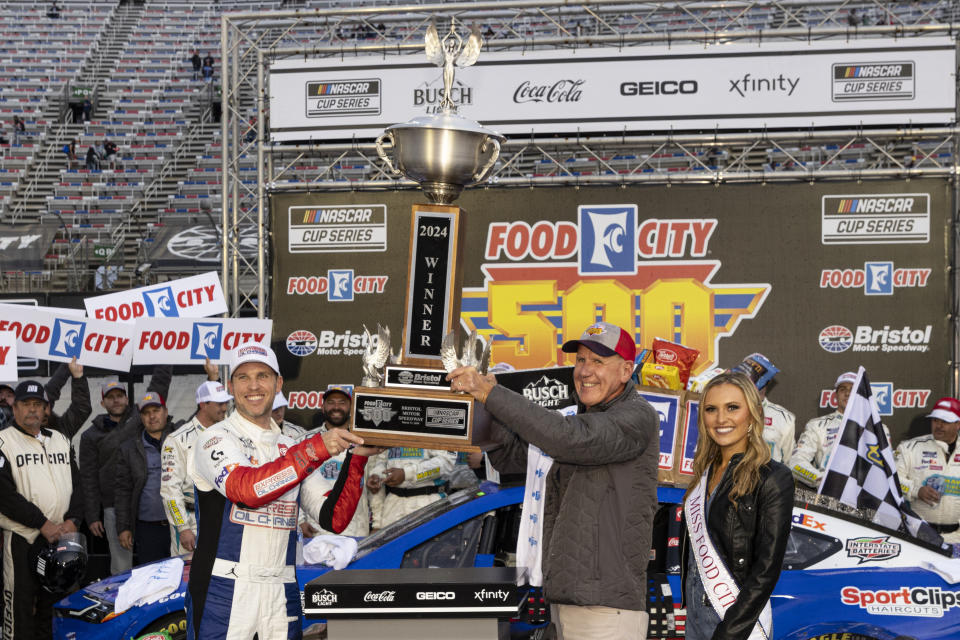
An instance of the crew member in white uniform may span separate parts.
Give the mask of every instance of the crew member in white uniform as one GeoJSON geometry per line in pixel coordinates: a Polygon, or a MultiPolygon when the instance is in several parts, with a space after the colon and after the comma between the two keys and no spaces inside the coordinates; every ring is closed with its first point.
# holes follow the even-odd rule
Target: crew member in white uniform
{"type": "Polygon", "coordinates": [[[796,420],[794,414],[783,407],[769,400],[766,393],[773,378],[779,371],[768,358],[758,352],[746,357],[734,370],[741,371],[750,377],[760,393],[764,414],[763,438],[770,447],[772,459],[778,462],[787,463],[794,449],[796,443],[795,424],[796,420]]]}
{"type": "Polygon", "coordinates": [[[897,471],[904,494],[914,511],[943,535],[956,533],[960,527],[960,451],[957,447],[957,438],[960,427],[960,401],[951,397],[945,397],[938,400],[933,410],[927,417],[931,419],[931,433],[901,442],[896,451],[897,471]]]}
{"type": "Polygon", "coordinates": [[[837,410],[829,414],[808,421],[790,458],[789,465],[794,476],[797,480],[814,489],[818,488],[826,468],[833,445],[843,421],[842,417],[856,378],[856,372],[845,372],[838,377],[835,383],[835,391],[837,399],[837,410]]]}
{"type": "Polygon", "coordinates": [[[383,490],[382,507],[373,506],[372,527],[376,529],[386,526],[412,512],[441,499],[445,493],[446,484],[457,459],[457,452],[409,447],[393,447],[372,459],[366,485],[372,495],[370,500],[376,503],[376,496],[383,490]]]}
{"type": "Polygon", "coordinates": [[[171,557],[191,552],[196,548],[196,521],[194,511],[194,483],[188,472],[187,465],[188,454],[198,436],[207,428],[223,420],[231,397],[221,382],[208,380],[198,387],[196,393],[197,410],[193,417],[170,434],[164,441],[161,460],[163,472],[160,491],[163,504],[171,529],[171,557]]]}

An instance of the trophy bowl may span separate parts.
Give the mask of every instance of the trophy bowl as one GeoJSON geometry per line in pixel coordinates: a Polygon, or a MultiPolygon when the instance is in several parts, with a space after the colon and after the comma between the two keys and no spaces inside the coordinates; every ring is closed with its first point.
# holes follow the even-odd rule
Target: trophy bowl
{"type": "Polygon", "coordinates": [[[505,137],[451,111],[438,114],[415,118],[407,123],[389,126],[376,142],[378,154],[394,175],[402,175],[418,183],[433,204],[451,204],[466,186],[485,181],[499,156],[500,146],[505,137]],[[393,162],[388,156],[383,143],[389,139],[394,157],[393,162]]]}

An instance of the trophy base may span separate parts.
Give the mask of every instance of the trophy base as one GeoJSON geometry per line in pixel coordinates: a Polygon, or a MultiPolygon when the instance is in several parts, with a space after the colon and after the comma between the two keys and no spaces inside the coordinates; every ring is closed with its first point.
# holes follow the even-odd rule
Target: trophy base
{"type": "Polygon", "coordinates": [[[493,444],[490,439],[490,417],[486,410],[468,394],[434,390],[418,389],[356,387],[354,391],[350,430],[364,439],[365,444],[380,446],[401,446],[458,451],[480,451],[493,444]]]}

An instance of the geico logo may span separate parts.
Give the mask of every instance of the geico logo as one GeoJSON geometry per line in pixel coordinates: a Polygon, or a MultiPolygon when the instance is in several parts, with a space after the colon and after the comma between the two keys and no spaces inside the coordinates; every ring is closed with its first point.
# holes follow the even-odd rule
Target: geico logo
{"type": "Polygon", "coordinates": [[[620,85],[620,94],[626,96],[659,95],[693,94],[698,92],[698,83],[694,80],[666,80],[660,81],[622,82],[620,85]]]}
{"type": "MultiPolygon", "coordinates": [[[[820,288],[858,288],[864,286],[866,282],[866,272],[862,269],[825,269],[821,271],[820,288]]],[[[901,268],[893,270],[892,284],[897,287],[922,287],[926,285],[932,269],[926,268],[901,268]]]]}
{"type": "MultiPolygon", "coordinates": [[[[892,403],[893,408],[920,408],[925,407],[932,392],[928,389],[895,389],[892,394],[892,403]]],[[[822,389],[820,397],[820,408],[837,408],[836,392],[831,389],[822,389]]]]}
{"type": "Polygon", "coordinates": [[[15,321],[0,320],[0,331],[12,331],[22,342],[32,342],[38,344],[46,343],[50,339],[51,331],[47,326],[30,323],[25,324],[15,321]]]}
{"type": "Polygon", "coordinates": [[[416,597],[417,600],[452,600],[456,597],[454,592],[417,592],[416,597]]]}
{"type": "Polygon", "coordinates": [[[288,394],[288,400],[289,408],[294,409],[318,409],[322,407],[323,392],[319,391],[290,391],[288,394]]]}
{"type": "MultiPolygon", "coordinates": [[[[293,276],[288,278],[287,295],[309,295],[326,294],[329,288],[328,278],[324,276],[293,276]]],[[[358,294],[373,293],[383,293],[389,276],[384,275],[380,276],[354,276],[353,283],[353,291],[358,294]]]]}
{"type": "Polygon", "coordinates": [[[114,353],[119,356],[130,342],[130,339],[112,335],[107,335],[96,333],[89,333],[84,340],[84,350],[99,353],[114,353]]]}
{"type": "MultiPolygon", "coordinates": [[[[161,349],[170,350],[179,350],[186,349],[191,343],[190,333],[181,331],[143,331],[140,335],[138,348],[142,350],[146,349],[157,350],[161,349]]],[[[223,335],[222,349],[230,350],[248,342],[263,342],[266,334],[251,332],[228,332],[223,335]]]]}
{"type": "MultiPolygon", "coordinates": [[[[531,257],[538,260],[552,259],[566,259],[575,255],[578,248],[579,236],[576,225],[570,222],[556,222],[540,221],[532,225],[521,221],[491,223],[489,227],[485,258],[489,260],[499,259],[502,255],[511,260],[518,261],[531,257]]],[[[638,253],[641,258],[680,257],[687,255],[701,257],[706,255],[709,240],[717,225],[717,219],[647,219],[640,224],[637,230],[638,253]]]]}
{"type": "MultiPolygon", "coordinates": [[[[109,321],[128,320],[146,315],[146,309],[143,303],[138,301],[100,308],[94,311],[94,316],[99,319],[104,319],[109,321]]],[[[215,296],[215,284],[206,286],[183,290],[176,294],[176,301],[180,308],[187,308],[213,301],[215,296]]]]}

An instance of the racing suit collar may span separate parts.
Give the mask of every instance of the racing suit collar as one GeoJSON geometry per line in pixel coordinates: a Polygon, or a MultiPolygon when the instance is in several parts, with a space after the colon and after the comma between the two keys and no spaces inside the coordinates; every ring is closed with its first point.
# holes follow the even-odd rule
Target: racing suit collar
{"type": "Polygon", "coordinates": [[[253,440],[268,444],[273,444],[281,434],[280,428],[272,418],[270,420],[270,429],[263,429],[258,425],[247,419],[235,409],[232,413],[227,416],[226,421],[231,423],[235,427],[253,440]]]}

